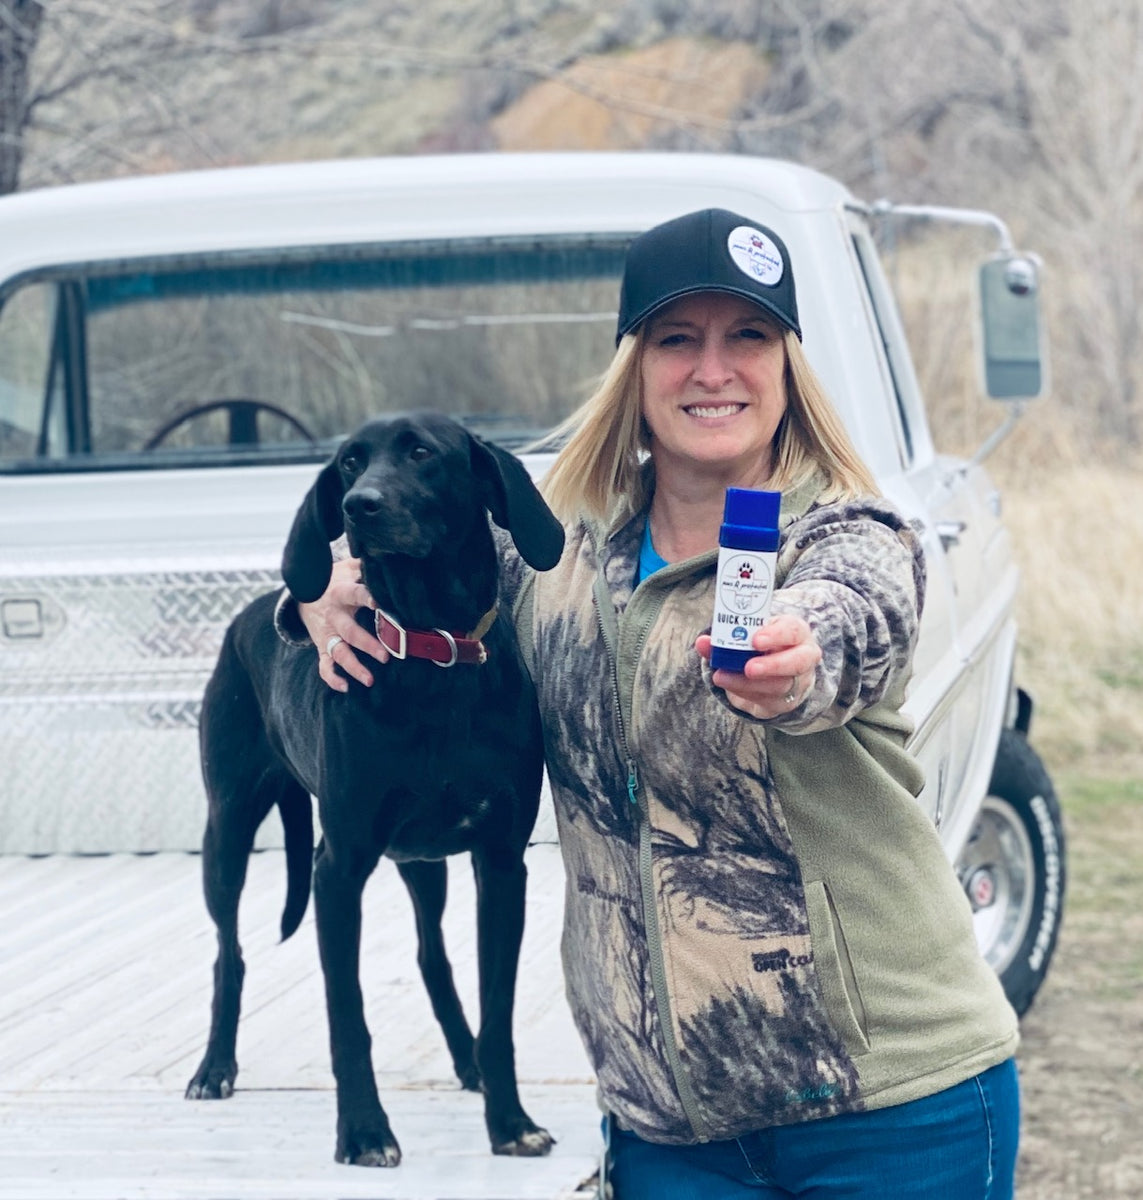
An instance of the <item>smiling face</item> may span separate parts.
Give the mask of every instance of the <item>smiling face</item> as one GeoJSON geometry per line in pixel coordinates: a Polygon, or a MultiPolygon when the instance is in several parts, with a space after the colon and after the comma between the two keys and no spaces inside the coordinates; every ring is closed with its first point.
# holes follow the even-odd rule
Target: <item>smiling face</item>
{"type": "Polygon", "coordinates": [[[785,380],[786,354],[782,329],[751,302],[731,294],[705,292],[677,299],[647,320],[641,364],[642,414],[651,438],[650,449],[660,479],[665,471],[714,478],[737,486],[760,487],[771,474],[774,437],[787,407],[785,380]]]}

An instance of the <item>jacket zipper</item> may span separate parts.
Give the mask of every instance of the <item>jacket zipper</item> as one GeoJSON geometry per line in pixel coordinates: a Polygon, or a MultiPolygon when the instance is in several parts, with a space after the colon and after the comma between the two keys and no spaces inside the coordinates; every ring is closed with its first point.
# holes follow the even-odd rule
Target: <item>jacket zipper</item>
{"type": "MultiPolygon", "coordinates": [[[[655,1001],[667,1060],[684,1113],[698,1141],[707,1142],[710,1136],[697,1104],[676,1040],[667,984],[661,932],[654,889],[651,828],[647,806],[640,798],[637,765],[630,749],[618,670],[618,648],[603,612],[615,612],[601,571],[596,575],[593,593],[601,634],[609,659],[611,681],[616,707],[617,727],[627,769],[627,799],[639,809],[639,840],[638,859],[641,899],[655,1001]]],[[[640,629],[634,656],[637,661],[653,619],[651,613],[640,629]]]]}

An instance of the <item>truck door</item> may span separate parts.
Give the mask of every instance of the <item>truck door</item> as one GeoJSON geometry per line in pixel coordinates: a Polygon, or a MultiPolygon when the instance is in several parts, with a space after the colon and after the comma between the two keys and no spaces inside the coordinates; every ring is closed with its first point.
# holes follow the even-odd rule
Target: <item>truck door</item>
{"type": "Polygon", "coordinates": [[[904,488],[922,523],[928,575],[928,588],[915,676],[907,707],[918,724],[912,747],[926,769],[927,783],[921,800],[942,833],[950,858],[955,855],[987,786],[1001,714],[996,707],[1006,693],[1007,680],[995,677],[1011,662],[1014,644],[1011,610],[1015,589],[1006,536],[999,519],[998,498],[983,468],[937,452],[932,443],[924,403],[894,297],[865,220],[857,213],[850,214],[851,237],[866,282],[870,308],[897,403],[904,488]]]}

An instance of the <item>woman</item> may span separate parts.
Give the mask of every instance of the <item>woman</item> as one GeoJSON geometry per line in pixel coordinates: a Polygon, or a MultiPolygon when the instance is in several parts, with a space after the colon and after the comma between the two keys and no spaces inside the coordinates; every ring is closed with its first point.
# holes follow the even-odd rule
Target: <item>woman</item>
{"type": "MultiPolygon", "coordinates": [[[[922,550],[907,522],[879,496],[802,353],[792,266],[779,235],[731,212],[707,209],[658,226],[633,242],[625,265],[616,355],[597,393],[562,431],[569,437],[544,486],[567,527],[568,547],[554,571],[534,576],[505,553],[512,609],[541,700],[548,766],[568,879],[563,956],[570,1002],[608,1113],[612,1181],[618,1200],[788,1196],[990,1200],[1011,1196],[1019,1124],[1015,1016],[975,945],[967,901],[916,798],[921,772],[904,748],[910,725],[901,713],[925,586],[922,550]],[[754,656],[741,674],[709,670],[713,567],[727,486],[782,491],[782,530],[773,618],[753,636],[754,656]]],[[[347,687],[335,666],[368,684],[372,676],[340,638],[385,661],[385,652],[351,617],[368,599],[347,562],[323,599],[300,614],[320,654],[320,674],[332,687],[347,687]]]]}

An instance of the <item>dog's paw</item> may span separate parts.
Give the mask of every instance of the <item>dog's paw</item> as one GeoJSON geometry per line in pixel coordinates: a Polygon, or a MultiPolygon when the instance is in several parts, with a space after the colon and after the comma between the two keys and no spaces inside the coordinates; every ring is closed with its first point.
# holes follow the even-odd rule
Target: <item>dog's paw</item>
{"type": "Polygon", "coordinates": [[[192,1100],[229,1098],[233,1093],[237,1069],[236,1064],[231,1063],[218,1067],[204,1062],[189,1082],[185,1092],[185,1098],[192,1100]]]}
{"type": "Polygon", "coordinates": [[[401,1150],[394,1140],[388,1146],[360,1151],[352,1157],[338,1157],[338,1161],[351,1165],[388,1168],[398,1166],[401,1160],[401,1150]]]}
{"type": "Polygon", "coordinates": [[[379,1121],[357,1124],[339,1121],[338,1135],[335,1156],[336,1161],[350,1165],[390,1168],[399,1165],[401,1158],[401,1150],[383,1115],[379,1121]]]}
{"type": "Polygon", "coordinates": [[[526,1120],[513,1137],[505,1140],[492,1140],[492,1152],[496,1155],[503,1155],[519,1157],[540,1157],[548,1154],[556,1140],[547,1130],[538,1127],[526,1120]]]}
{"type": "Polygon", "coordinates": [[[233,1086],[228,1080],[224,1079],[217,1083],[199,1083],[192,1081],[188,1086],[185,1093],[185,1098],[190,1100],[213,1099],[228,1099],[233,1093],[233,1086]]]}
{"type": "Polygon", "coordinates": [[[482,1091],[482,1081],[480,1073],[475,1063],[470,1063],[463,1067],[454,1064],[457,1076],[464,1090],[478,1092],[482,1091]]]}

